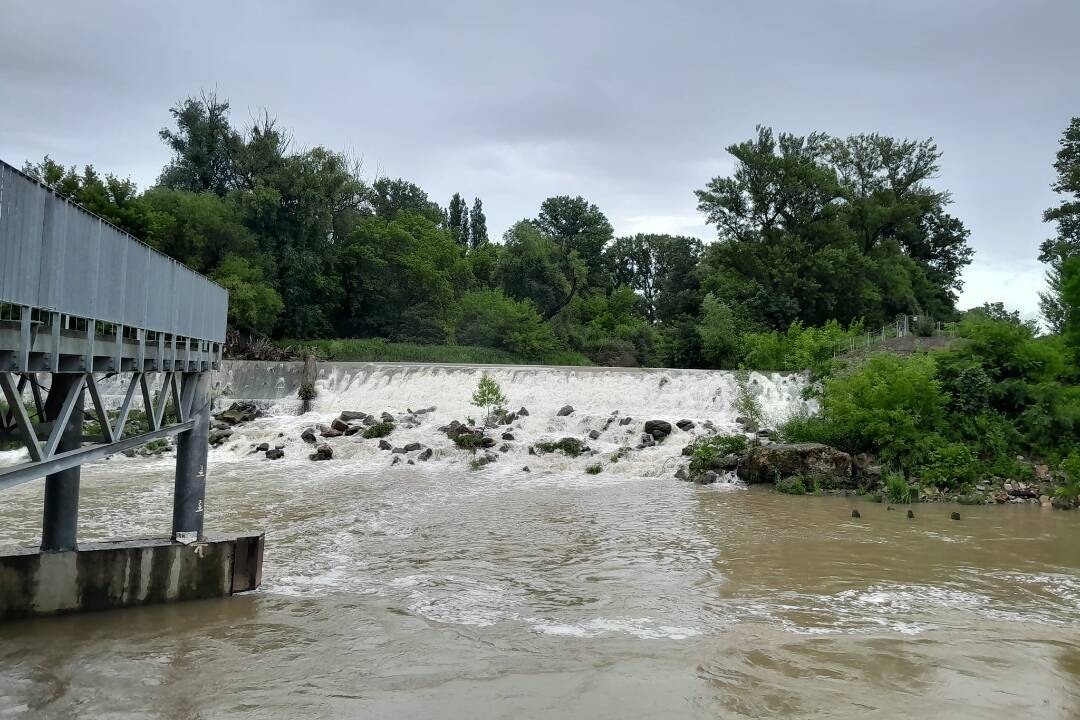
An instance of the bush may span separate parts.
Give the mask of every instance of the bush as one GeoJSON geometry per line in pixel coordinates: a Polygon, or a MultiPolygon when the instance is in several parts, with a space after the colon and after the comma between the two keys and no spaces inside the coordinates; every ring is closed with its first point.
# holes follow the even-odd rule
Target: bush
{"type": "Polygon", "coordinates": [[[453,439],[454,443],[459,447],[470,451],[474,451],[480,448],[485,438],[482,434],[478,433],[467,432],[456,435],[453,439]]]}
{"type": "Polygon", "coordinates": [[[367,439],[382,438],[391,434],[395,428],[394,424],[389,422],[379,422],[365,428],[363,432],[363,437],[367,439]]]}
{"type": "Polygon", "coordinates": [[[594,475],[598,474],[603,471],[602,465],[598,464],[593,464],[586,467],[585,471],[587,474],[594,475]]]}
{"type": "Polygon", "coordinates": [[[746,437],[739,435],[716,435],[708,437],[699,438],[684,448],[683,454],[692,457],[689,466],[692,473],[702,473],[711,469],[715,461],[730,454],[739,454],[747,450],[748,444],[746,437]]]}
{"type": "Polygon", "coordinates": [[[584,442],[576,438],[567,437],[556,441],[549,441],[539,442],[534,445],[535,449],[547,453],[560,451],[569,456],[576,457],[587,451],[588,447],[584,442]]]}
{"type": "Polygon", "coordinates": [[[515,300],[504,295],[502,290],[477,290],[465,294],[460,298],[456,335],[458,340],[467,344],[497,348],[528,357],[540,357],[556,348],[555,340],[550,326],[545,323],[531,302],[515,300]]]}
{"type": "Polygon", "coordinates": [[[939,428],[945,420],[945,397],[936,378],[934,359],[928,356],[898,356],[887,352],[871,356],[864,362],[826,380],[823,387],[820,413],[818,417],[795,416],[781,426],[781,435],[789,440],[822,442],[852,453],[865,452],[879,454],[883,460],[906,467],[917,444],[924,435],[939,428]]]}
{"type": "Polygon", "coordinates": [[[1074,502],[1080,501],[1080,452],[1073,451],[1061,464],[1061,469],[1065,476],[1064,483],[1055,490],[1055,496],[1067,500],[1074,502]]]}
{"type": "Polygon", "coordinates": [[[778,478],[774,485],[775,489],[780,493],[792,495],[803,495],[807,494],[807,487],[803,477],[799,476],[794,476],[787,478],[778,478]]]}
{"type": "Polygon", "coordinates": [[[897,472],[890,472],[885,476],[884,491],[884,496],[890,503],[901,504],[910,504],[913,500],[913,492],[911,487],[903,475],[897,472]]]}
{"type": "Polygon", "coordinates": [[[970,448],[960,443],[944,442],[940,436],[929,436],[921,444],[921,449],[930,448],[924,451],[927,459],[917,470],[919,476],[923,483],[945,490],[954,490],[962,488],[974,482],[978,477],[980,467],[978,460],[970,448]]]}

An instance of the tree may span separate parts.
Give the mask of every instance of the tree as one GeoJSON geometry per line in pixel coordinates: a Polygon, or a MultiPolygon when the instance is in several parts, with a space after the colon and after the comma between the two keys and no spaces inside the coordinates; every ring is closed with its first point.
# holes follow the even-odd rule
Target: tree
{"type": "Polygon", "coordinates": [[[469,214],[467,204],[458,192],[453,194],[448,207],[448,227],[454,239],[462,246],[468,247],[470,243],[469,230],[469,214]]]}
{"type": "Polygon", "coordinates": [[[1074,355],[1074,363],[1080,364],[1080,256],[1075,256],[1067,259],[1062,263],[1060,274],[1061,279],[1060,304],[1064,311],[1064,321],[1062,332],[1066,342],[1072,350],[1074,355]]]}
{"type": "Polygon", "coordinates": [[[470,247],[474,249],[478,248],[489,243],[489,239],[486,222],[486,217],[483,211],[481,199],[476,197],[469,217],[470,237],[470,247]]]}
{"type": "Polygon", "coordinates": [[[545,200],[535,221],[537,228],[550,237],[561,247],[567,259],[574,252],[582,259],[588,272],[586,281],[589,287],[603,286],[603,267],[602,254],[605,247],[613,239],[612,225],[595,204],[590,203],[582,197],[556,196],[545,200]]]}
{"type": "Polygon", "coordinates": [[[554,240],[545,234],[531,221],[520,221],[504,233],[503,250],[494,276],[508,296],[520,300],[529,299],[545,319],[549,319],[569,304],[584,281],[587,269],[574,251],[568,253],[554,240]]]}
{"type": "Polygon", "coordinates": [[[1040,247],[1039,261],[1047,264],[1047,290],[1039,293],[1041,314],[1049,327],[1053,332],[1063,332],[1068,322],[1068,308],[1063,296],[1063,266],[1070,258],[1080,256],[1080,117],[1074,117],[1063,133],[1054,166],[1058,178],[1052,186],[1054,191],[1067,197],[1057,206],[1044,211],[1044,222],[1054,222],[1057,231],[1055,236],[1044,241],[1040,247]]]}
{"type": "Polygon", "coordinates": [[[138,239],[145,241],[154,222],[153,212],[143,200],[134,181],[128,178],[120,178],[112,174],[101,175],[90,165],[85,166],[80,173],[75,165],[66,167],[47,156],[38,164],[26,162],[23,167],[23,172],[52,187],[89,211],[100,216],[138,239]]]}
{"type": "Polygon", "coordinates": [[[719,241],[706,252],[703,287],[734,311],[769,329],[785,329],[795,320],[818,326],[833,318],[847,324],[861,317],[872,323],[889,321],[895,314],[925,312],[941,318],[954,313],[960,270],[972,259],[965,227],[944,211],[950,196],[930,189],[925,182],[936,172],[940,154],[931,141],[900,141],[875,135],[857,135],[841,141],[816,132],[802,138],[759,126],[757,138],[727,148],[737,161],[732,177],[716,177],[696,195],[709,223],[717,227],[719,241]]]}
{"type": "Polygon", "coordinates": [[[455,339],[460,343],[498,348],[530,358],[538,358],[554,349],[555,343],[551,328],[543,320],[529,301],[517,301],[508,297],[499,289],[468,292],[460,297],[455,339]]]}
{"type": "Polygon", "coordinates": [[[198,192],[209,191],[221,196],[234,186],[235,178],[234,160],[243,141],[239,133],[231,127],[229,120],[229,102],[218,98],[215,92],[204,92],[198,97],[188,97],[169,110],[176,124],[176,129],[163,128],[158,134],[174,153],[174,157],[163,170],[157,184],[171,189],[198,192]]]}
{"type": "Polygon", "coordinates": [[[701,321],[698,327],[698,333],[701,337],[702,353],[714,367],[723,368],[737,367],[740,358],[739,337],[741,328],[733,310],[710,293],[705,296],[702,305],[701,321]]]}
{"type": "Polygon", "coordinates": [[[499,385],[488,373],[484,372],[478,382],[478,386],[472,396],[472,405],[485,410],[485,425],[492,422],[495,410],[499,409],[508,402],[499,385]]]}
{"type": "Polygon", "coordinates": [[[229,291],[229,301],[228,320],[230,327],[254,333],[267,334],[272,330],[276,320],[284,305],[280,295],[264,281],[262,269],[250,263],[248,259],[234,255],[230,255],[223,259],[211,277],[229,291]]]}
{"type": "Polygon", "coordinates": [[[262,261],[256,239],[246,228],[235,204],[210,192],[195,193],[158,187],[147,190],[142,199],[153,212],[155,220],[145,240],[157,249],[202,273],[212,273],[226,256],[244,257],[257,264],[262,261]]]}
{"type": "Polygon", "coordinates": [[[608,274],[614,286],[627,286],[643,298],[646,310],[646,317],[653,322],[663,319],[669,319],[680,312],[695,313],[700,303],[697,275],[695,269],[702,252],[702,241],[693,237],[656,234],[639,234],[634,236],[618,238],[603,252],[608,274]]]}
{"type": "Polygon", "coordinates": [[[416,185],[403,179],[378,178],[373,184],[371,201],[375,215],[385,220],[394,220],[400,213],[409,212],[421,216],[436,224],[442,222],[444,217],[442,210],[437,204],[430,200],[424,191],[416,185]]]}

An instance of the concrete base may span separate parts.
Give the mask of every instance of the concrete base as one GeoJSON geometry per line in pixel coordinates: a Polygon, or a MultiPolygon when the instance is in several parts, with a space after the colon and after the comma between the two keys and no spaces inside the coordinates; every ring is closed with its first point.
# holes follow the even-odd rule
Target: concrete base
{"type": "Polygon", "coordinates": [[[185,545],[162,539],[131,540],[81,544],[78,551],[42,552],[36,548],[0,549],[0,620],[73,612],[109,609],[157,603],[221,597],[257,588],[260,583],[264,540],[263,534],[234,536],[209,534],[204,541],[185,545]]]}

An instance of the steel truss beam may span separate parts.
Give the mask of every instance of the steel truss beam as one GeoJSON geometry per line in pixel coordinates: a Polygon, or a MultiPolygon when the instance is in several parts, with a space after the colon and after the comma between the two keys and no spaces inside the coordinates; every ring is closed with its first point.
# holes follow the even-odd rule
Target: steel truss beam
{"type": "Polygon", "coordinates": [[[181,390],[179,373],[165,371],[160,387],[155,389],[145,373],[132,374],[117,416],[111,420],[103,402],[97,379],[92,373],[79,373],[76,381],[69,384],[63,398],[56,398],[50,405],[56,415],[44,423],[45,403],[42,399],[41,387],[32,373],[18,375],[10,372],[0,372],[0,389],[9,406],[2,428],[7,433],[17,433],[30,454],[30,462],[0,469],[0,490],[139,446],[157,438],[173,436],[192,428],[195,423],[189,419],[194,385],[189,383],[181,390]],[[93,407],[93,414],[101,428],[100,441],[66,452],[57,452],[64,429],[75,412],[85,413],[82,408],[75,409],[84,388],[89,391],[93,407]],[[123,438],[136,390],[140,390],[149,431],[129,438],[123,438]],[[34,423],[24,404],[24,395],[28,384],[33,393],[38,423],[34,423]],[[175,422],[167,420],[170,405],[175,422]],[[39,435],[45,435],[44,443],[39,441],[39,435]]]}

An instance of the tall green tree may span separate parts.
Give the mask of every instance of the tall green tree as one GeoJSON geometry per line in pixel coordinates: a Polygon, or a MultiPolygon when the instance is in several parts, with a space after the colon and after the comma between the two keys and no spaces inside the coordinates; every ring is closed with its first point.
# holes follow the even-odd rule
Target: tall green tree
{"type": "Polygon", "coordinates": [[[588,270],[574,251],[567,251],[532,222],[523,219],[504,233],[503,248],[495,274],[497,281],[509,296],[518,300],[530,300],[544,318],[548,320],[571,302],[584,282],[588,270]]]}
{"type": "Polygon", "coordinates": [[[476,197],[469,216],[470,240],[470,247],[475,249],[489,242],[486,219],[482,206],[481,198],[476,197]]]}
{"type": "Polygon", "coordinates": [[[617,238],[604,252],[606,270],[614,286],[627,286],[643,298],[647,318],[654,322],[665,319],[670,319],[681,312],[695,313],[701,301],[696,269],[702,253],[702,243],[698,238],[657,234],[639,234],[634,236],[617,238]]]}
{"type": "Polygon", "coordinates": [[[589,287],[599,287],[605,284],[603,276],[603,250],[613,237],[613,230],[609,221],[599,208],[582,197],[556,196],[545,200],[535,221],[537,227],[561,246],[567,259],[575,252],[588,270],[586,282],[589,287]]]}
{"type": "Polygon", "coordinates": [[[402,179],[379,178],[372,185],[371,203],[375,214],[385,220],[394,220],[400,213],[407,212],[419,215],[436,224],[443,221],[444,215],[438,204],[430,200],[426,192],[413,183],[402,179]]]}
{"type": "Polygon", "coordinates": [[[469,228],[469,211],[466,201],[461,197],[459,193],[454,193],[448,206],[448,227],[453,238],[462,246],[468,247],[470,243],[469,228]]]}
{"type": "Polygon", "coordinates": [[[1064,264],[1071,258],[1080,256],[1080,117],[1073,117],[1063,133],[1054,165],[1057,178],[1051,189],[1066,197],[1059,205],[1044,211],[1044,221],[1055,223],[1057,234],[1041,243],[1039,260],[1047,265],[1047,290],[1040,293],[1040,310],[1047,325],[1053,332],[1063,332],[1068,321],[1068,308],[1063,296],[1064,278],[1062,272],[1064,264]]]}
{"type": "Polygon", "coordinates": [[[162,129],[158,134],[174,153],[174,157],[163,170],[158,180],[159,185],[170,189],[197,192],[209,191],[222,196],[235,185],[235,159],[243,142],[240,133],[231,126],[229,118],[229,102],[218,98],[215,92],[205,92],[197,97],[188,97],[169,110],[177,127],[162,129]]]}

